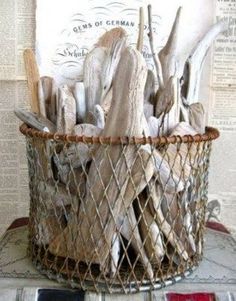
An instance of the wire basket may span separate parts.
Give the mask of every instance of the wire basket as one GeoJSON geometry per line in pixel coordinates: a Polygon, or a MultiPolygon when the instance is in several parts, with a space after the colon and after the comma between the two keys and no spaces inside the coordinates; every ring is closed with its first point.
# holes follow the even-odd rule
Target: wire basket
{"type": "Polygon", "coordinates": [[[148,138],[106,137],[83,137],[39,132],[22,124],[20,130],[26,136],[29,171],[30,201],[29,246],[29,254],[39,269],[49,277],[73,287],[99,292],[120,293],[128,293],[156,289],[178,281],[192,271],[202,259],[205,214],[207,199],[209,161],[211,150],[212,140],[219,136],[218,130],[208,127],[204,135],[148,138]]]}

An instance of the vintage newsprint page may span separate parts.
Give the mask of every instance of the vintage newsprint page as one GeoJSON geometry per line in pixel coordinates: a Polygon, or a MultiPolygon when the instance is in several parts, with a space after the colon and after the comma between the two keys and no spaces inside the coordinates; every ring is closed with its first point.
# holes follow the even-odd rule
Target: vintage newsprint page
{"type": "Polygon", "coordinates": [[[210,88],[209,117],[209,124],[218,128],[221,133],[221,137],[217,140],[213,149],[210,176],[210,192],[208,208],[209,214],[209,219],[217,221],[221,220],[236,232],[236,225],[235,221],[236,213],[236,157],[235,153],[236,145],[236,58],[236,0],[219,0],[215,1],[215,21],[222,19],[229,23],[229,28],[226,34],[217,38],[214,44],[212,55],[211,80],[210,88]]]}
{"type": "Polygon", "coordinates": [[[24,79],[24,73],[23,58],[22,53],[25,48],[30,48],[34,47],[35,25],[35,18],[34,14],[35,8],[35,2],[30,0],[1,0],[0,7],[0,39],[1,43],[0,62],[0,80],[20,80],[24,79]]]}
{"type": "Polygon", "coordinates": [[[15,116],[13,111],[16,107],[25,108],[29,107],[29,102],[26,82],[24,81],[23,50],[26,48],[34,48],[35,42],[35,2],[30,0],[0,0],[0,39],[1,43],[0,60],[0,235],[16,217],[28,215],[29,200],[28,185],[28,175],[24,138],[19,132],[18,128],[20,123],[15,116]]]}

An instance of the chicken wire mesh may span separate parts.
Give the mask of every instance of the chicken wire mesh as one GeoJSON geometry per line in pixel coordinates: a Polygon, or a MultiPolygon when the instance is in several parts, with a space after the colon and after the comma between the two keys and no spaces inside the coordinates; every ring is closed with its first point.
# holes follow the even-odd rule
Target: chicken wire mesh
{"type": "Polygon", "coordinates": [[[92,138],[45,134],[28,128],[24,125],[20,130],[26,135],[30,194],[29,253],[36,265],[49,277],[79,288],[101,292],[134,292],[158,288],[177,281],[198,265],[202,258],[205,213],[207,198],[209,161],[212,142],[218,135],[217,130],[209,128],[205,135],[150,138],[92,138]]]}

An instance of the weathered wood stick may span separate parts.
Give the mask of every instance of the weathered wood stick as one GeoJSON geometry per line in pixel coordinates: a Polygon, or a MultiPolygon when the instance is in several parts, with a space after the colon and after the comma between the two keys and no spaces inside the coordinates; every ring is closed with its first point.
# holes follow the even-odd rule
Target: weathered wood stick
{"type": "Polygon", "coordinates": [[[41,78],[40,79],[38,83],[38,94],[39,108],[40,114],[46,118],[47,117],[46,113],[46,109],[45,96],[46,98],[44,91],[44,89],[41,78]]]}
{"type": "Polygon", "coordinates": [[[109,262],[110,269],[109,273],[111,278],[114,277],[117,271],[119,259],[120,257],[120,241],[119,234],[116,232],[113,236],[111,249],[111,253],[110,264],[109,262]]]}
{"type": "Polygon", "coordinates": [[[186,233],[188,237],[189,246],[190,246],[192,254],[196,252],[196,242],[194,237],[193,228],[193,220],[188,199],[188,195],[189,193],[188,189],[185,189],[185,191],[179,195],[179,198],[184,207],[183,226],[185,227],[186,233]]]}
{"type": "MultiPolygon", "coordinates": [[[[27,79],[30,96],[30,103],[32,112],[38,115],[44,114],[43,103],[41,108],[43,112],[40,111],[40,108],[38,94],[38,85],[40,77],[36,60],[33,51],[29,49],[24,51],[24,59],[27,79]]],[[[52,174],[49,165],[50,151],[49,153],[50,145],[50,141],[45,141],[33,139],[34,146],[38,153],[38,162],[40,169],[40,175],[43,179],[47,179],[51,178],[52,174]]],[[[46,119],[47,128],[43,128],[44,130],[49,131],[55,132],[54,125],[50,125],[46,119]]],[[[42,119],[38,120],[37,124],[42,123],[42,119]]],[[[43,129],[37,128],[39,131],[43,129]]],[[[45,118],[43,122],[45,122],[45,118]]],[[[35,125],[35,119],[34,122],[35,125]]]]}
{"type": "Polygon", "coordinates": [[[139,10],[139,31],[137,45],[137,50],[141,52],[142,53],[143,46],[144,32],[144,14],[143,7],[140,7],[139,10]]]}
{"type": "MultiPolygon", "coordinates": [[[[37,244],[42,245],[45,247],[58,235],[65,229],[67,222],[66,224],[67,219],[65,215],[65,212],[63,212],[62,208],[55,208],[47,211],[47,215],[45,216],[41,214],[37,216],[37,224],[35,224],[35,231],[37,234],[37,244]]],[[[70,210],[66,209],[64,210],[68,211],[70,210]]]]}
{"type": "Polygon", "coordinates": [[[46,116],[49,120],[55,124],[56,124],[57,108],[56,97],[57,89],[56,84],[53,78],[46,76],[40,78],[40,80],[38,84],[38,94],[40,106],[40,112],[41,114],[46,116]]]}
{"type": "Polygon", "coordinates": [[[195,129],[198,134],[204,134],[205,132],[206,120],[205,111],[203,105],[200,103],[194,103],[189,106],[189,121],[191,126],[195,129]]]}
{"type": "Polygon", "coordinates": [[[137,221],[134,210],[132,204],[127,210],[125,217],[125,219],[122,215],[120,223],[117,224],[118,228],[123,236],[130,244],[133,248],[134,249],[137,256],[142,263],[146,270],[146,274],[148,275],[149,279],[153,279],[153,272],[151,264],[149,259],[146,253],[145,248],[140,235],[138,226],[137,221]]]}
{"type": "MultiPolygon", "coordinates": [[[[194,144],[189,145],[184,143],[183,142],[180,146],[176,144],[169,144],[167,148],[163,152],[163,159],[167,161],[169,166],[171,167],[171,172],[175,175],[177,183],[180,181],[182,184],[182,190],[184,189],[185,185],[190,177],[192,168],[197,168],[198,163],[196,159],[197,151],[197,146],[194,144]]],[[[172,131],[171,136],[176,135],[181,135],[179,136],[188,135],[195,135],[198,133],[188,124],[182,122],[176,126],[176,128],[172,131]]],[[[177,190],[172,193],[181,191],[177,190]]]]}
{"type": "MultiPolygon", "coordinates": [[[[65,148],[58,154],[57,159],[60,161],[57,163],[61,165],[70,164],[72,168],[77,168],[81,166],[85,166],[87,162],[91,161],[93,157],[93,154],[98,147],[97,145],[94,145],[82,143],[75,143],[77,144],[72,144],[65,148]]],[[[95,136],[100,136],[100,135],[102,131],[101,129],[90,124],[80,124],[75,126],[72,132],[73,135],[82,136],[92,137],[95,136]]]]}
{"type": "Polygon", "coordinates": [[[170,224],[167,221],[163,215],[162,208],[161,210],[161,205],[162,193],[159,192],[157,183],[154,181],[155,182],[150,182],[149,188],[150,198],[150,209],[152,214],[155,218],[159,226],[161,231],[163,232],[167,239],[178,253],[184,260],[188,260],[188,254],[184,247],[182,243],[179,239],[177,235],[170,224]]]}
{"type": "Polygon", "coordinates": [[[84,83],[82,82],[76,82],[74,88],[72,92],[76,101],[76,119],[77,123],[81,123],[85,122],[86,110],[86,105],[85,90],[84,83]]]}
{"type": "Polygon", "coordinates": [[[189,120],[189,106],[185,104],[182,98],[181,97],[180,104],[180,122],[185,122],[189,124],[190,123],[189,120]]]}
{"type": "Polygon", "coordinates": [[[162,200],[161,206],[163,215],[166,220],[172,227],[177,236],[182,243],[189,256],[192,256],[196,251],[196,249],[193,237],[191,231],[190,232],[191,223],[188,219],[188,213],[186,212],[187,206],[187,202],[182,198],[185,192],[179,195],[175,194],[171,194],[165,193],[162,200]]]}
{"type": "Polygon", "coordinates": [[[104,129],[105,125],[105,115],[104,111],[100,105],[95,105],[94,111],[95,119],[96,117],[96,122],[95,126],[101,129],[104,129]]]}
{"type": "Polygon", "coordinates": [[[180,97],[180,83],[178,78],[174,76],[169,79],[169,80],[165,88],[161,91],[157,92],[157,101],[155,109],[155,116],[160,119],[160,126],[159,135],[169,135],[173,128],[179,123],[180,119],[180,104],[179,104],[181,100],[180,97]]]}
{"type": "Polygon", "coordinates": [[[117,28],[112,28],[112,29],[106,32],[100,37],[98,41],[95,45],[95,46],[100,47],[112,48],[112,47],[117,40],[121,39],[126,37],[127,35],[126,31],[121,27],[115,27],[117,28]]]}
{"type": "Polygon", "coordinates": [[[76,103],[73,95],[71,91],[67,85],[63,85],[63,86],[58,88],[57,101],[58,112],[57,125],[57,132],[65,134],[71,134],[76,124],[76,103]]]}
{"type": "Polygon", "coordinates": [[[53,180],[48,180],[50,181],[44,182],[42,179],[38,184],[37,191],[39,198],[44,205],[44,209],[51,210],[57,207],[63,209],[70,205],[76,205],[78,209],[78,201],[76,195],[76,191],[71,190],[70,192],[67,188],[65,184],[59,183],[55,184],[53,180]]]}
{"type": "Polygon", "coordinates": [[[173,193],[181,191],[184,189],[184,183],[180,177],[179,178],[179,173],[181,173],[181,171],[177,170],[178,171],[173,171],[172,162],[173,161],[169,160],[169,156],[161,153],[155,149],[151,149],[149,145],[145,145],[141,147],[141,148],[152,156],[153,161],[155,169],[154,168],[155,173],[155,177],[159,180],[163,188],[166,192],[173,193]]]}
{"type": "Polygon", "coordinates": [[[127,33],[121,28],[116,28],[107,32],[101,37],[93,50],[88,53],[84,62],[84,84],[85,88],[86,100],[87,107],[86,112],[93,112],[94,106],[97,104],[101,104],[110,90],[113,78],[116,71],[120,56],[123,50],[126,45],[126,39],[127,33]]]}
{"type": "Polygon", "coordinates": [[[184,84],[182,88],[182,94],[186,101],[188,105],[198,101],[198,97],[201,75],[201,74],[205,59],[211,44],[217,36],[221,33],[225,32],[228,28],[228,24],[224,21],[220,21],[213,25],[192,51],[184,66],[184,74],[182,77],[186,79],[184,84]]]}
{"type": "Polygon", "coordinates": [[[148,34],[150,46],[153,57],[155,67],[157,75],[158,84],[160,89],[163,89],[164,85],[163,78],[161,62],[160,62],[159,58],[154,49],[153,40],[152,22],[152,8],[150,4],[148,6],[148,18],[149,30],[149,34],[148,34]]]}
{"type": "Polygon", "coordinates": [[[144,103],[144,114],[147,120],[154,115],[154,106],[152,104],[144,103]]]}
{"type": "Polygon", "coordinates": [[[22,121],[31,127],[40,131],[48,132],[52,132],[52,133],[56,131],[56,129],[55,125],[46,118],[45,118],[42,116],[38,115],[35,113],[28,112],[24,110],[20,109],[15,109],[14,112],[17,117],[22,121]]]}
{"type": "Polygon", "coordinates": [[[89,112],[93,112],[94,106],[101,103],[102,87],[101,75],[103,71],[104,66],[104,62],[107,57],[109,53],[108,49],[104,47],[97,47],[93,49],[87,54],[87,55],[84,61],[84,86],[85,90],[86,108],[86,114],[89,112]]]}
{"type": "Polygon", "coordinates": [[[144,95],[144,101],[145,103],[155,105],[155,96],[156,92],[155,83],[155,78],[154,73],[150,70],[148,70],[148,72],[145,86],[144,95]]]}
{"type": "Polygon", "coordinates": [[[162,114],[167,114],[170,110],[174,103],[174,101],[176,98],[174,94],[175,94],[174,87],[176,79],[174,76],[170,77],[164,89],[160,90],[160,88],[157,93],[157,100],[155,110],[155,115],[158,119],[162,114]]]}
{"type": "Polygon", "coordinates": [[[153,137],[157,137],[159,133],[160,124],[160,120],[157,118],[153,116],[152,116],[150,117],[149,117],[148,121],[148,125],[150,133],[150,136],[153,137]]]}
{"type": "Polygon", "coordinates": [[[24,52],[24,59],[26,74],[27,80],[30,96],[30,103],[32,112],[40,114],[40,110],[38,98],[38,86],[39,78],[40,78],[37,64],[33,51],[30,49],[26,49],[24,52]]]}
{"type": "Polygon", "coordinates": [[[176,67],[177,61],[177,50],[179,35],[179,28],[182,9],[182,7],[179,7],[168,39],[166,44],[162,50],[160,51],[158,55],[162,66],[162,70],[163,76],[164,85],[166,85],[169,80],[169,78],[175,75],[177,70],[176,71],[177,65],[176,67]]]}
{"type": "Polygon", "coordinates": [[[103,63],[103,69],[101,75],[102,90],[100,103],[102,103],[111,88],[112,82],[114,78],[121,55],[125,48],[127,43],[127,38],[123,38],[116,41],[115,41],[103,63]]]}
{"type": "Polygon", "coordinates": [[[106,116],[108,115],[111,105],[113,93],[113,91],[112,86],[111,88],[107,94],[104,98],[101,105],[105,115],[106,116]]]}
{"type": "Polygon", "coordinates": [[[138,196],[137,201],[137,205],[136,207],[138,212],[138,216],[141,217],[139,225],[141,235],[143,244],[144,244],[147,255],[147,256],[152,263],[158,264],[162,261],[165,254],[165,251],[163,245],[161,233],[157,224],[155,220],[151,214],[150,209],[148,203],[148,198],[143,194],[145,193],[142,193],[138,196]]]}
{"type": "Polygon", "coordinates": [[[197,134],[197,132],[189,123],[185,122],[181,122],[179,123],[178,123],[172,131],[171,134],[171,136],[180,135],[180,136],[189,135],[193,136],[197,134]]]}
{"type": "Polygon", "coordinates": [[[44,88],[46,109],[47,118],[53,122],[55,124],[56,124],[57,116],[57,85],[54,79],[49,77],[43,77],[42,79],[41,77],[42,84],[44,88]]]}
{"type": "Polygon", "coordinates": [[[73,168],[69,163],[61,164],[60,159],[56,156],[53,157],[53,158],[57,168],[57,176],[60,182],[67,186],[69,189],[71,193],[77,193],[80,199],[85,197],[86,181],[86,172],[88,171],[86,167],[82,168],[82,167],[77,168],[73,168]]]}

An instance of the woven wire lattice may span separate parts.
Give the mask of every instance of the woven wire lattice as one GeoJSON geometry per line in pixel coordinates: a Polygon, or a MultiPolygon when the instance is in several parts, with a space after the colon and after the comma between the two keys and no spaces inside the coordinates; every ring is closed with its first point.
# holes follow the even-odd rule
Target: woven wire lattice
{"type": "Polygon", "coordinates": [[[119,138],[115,139],[46,135],[22,126],[21,131],[26,135],[29,172],[30,198],[29,253],[33,260],[49,277],[79,288],[101,292],[133,292],[158,288],[179,279],[198,265],[202,258],[205,211],[207,200],[209,160],[212,140],[218,137],[218,131],[209,128],[205,135],[153,139],[119,138]]]}

